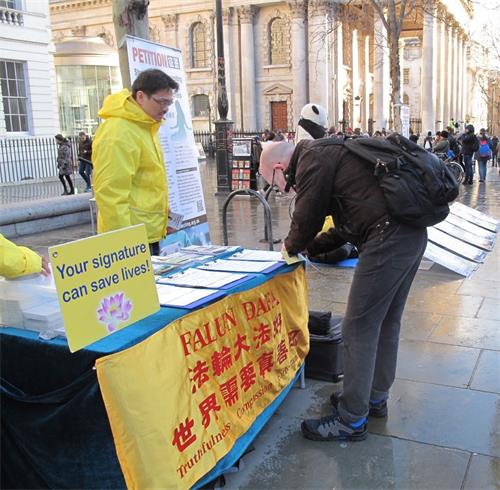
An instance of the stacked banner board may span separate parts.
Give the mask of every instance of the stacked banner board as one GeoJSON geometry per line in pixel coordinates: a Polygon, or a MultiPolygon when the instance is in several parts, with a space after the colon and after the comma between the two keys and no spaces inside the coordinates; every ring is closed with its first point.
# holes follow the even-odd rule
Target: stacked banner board
{"type": "Polygon", "coordinates": [[[500,227],[500,221],[474,209],[457,202],[450,207],[450,213],[446,220],[428,229],[428,243],[424,257],[466,277],[470,276],[484,261],[488,252],[492,250],[497,233],[500,227]]]}

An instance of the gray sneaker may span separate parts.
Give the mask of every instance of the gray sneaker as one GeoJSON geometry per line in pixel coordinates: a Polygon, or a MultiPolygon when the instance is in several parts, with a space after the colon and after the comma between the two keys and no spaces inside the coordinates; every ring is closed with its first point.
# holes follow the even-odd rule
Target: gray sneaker
{"type": "MultiPolygon", "coordinates": [[[[387,401],[382,399],[381,401],[377,402],[370,401],[369,410],[369,416],[376,418],[384,418],[388,416],[387,401]]],[[[337,409],[340,397],[342,394],[341,390],[333,393],[330,397],[330,401],[333,407],[337,409]]]]}
{"type": "Polygon", "coordinates": [[[366,419],[364,419],[356,424],[350,424],[344,423],[336,412],[335,414],[318,419],[312,419],[304,420],[301,425],[301,429],[303,434],[307,439],[319,441],[348,440],[357,441],[366,439],[368,433],[366,419]]]}

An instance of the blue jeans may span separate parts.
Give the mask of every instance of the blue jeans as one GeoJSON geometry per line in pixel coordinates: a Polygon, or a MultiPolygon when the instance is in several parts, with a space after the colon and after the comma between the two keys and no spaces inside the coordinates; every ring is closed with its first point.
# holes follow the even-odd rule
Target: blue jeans
{"type": "Polygon", "coordinates": [[[92,165],[83,159],[79,159],[79,173],[85,182],[86,182],[87,188],[91,188],[92,165]]]}
{"type": "Polygon", "coordinates": [[[480,158],[479,161],[479,176],[480,180],[486,180],[487,167],[488,159],[486,158],[480,158]]]}
{"type": "Polygon", "coordinates": [[[464,154],[463,157],[465,168],[465,182],[471,182],[471,184],[473,179],[472,160],[472,155],[468,155],[464,154]]]}

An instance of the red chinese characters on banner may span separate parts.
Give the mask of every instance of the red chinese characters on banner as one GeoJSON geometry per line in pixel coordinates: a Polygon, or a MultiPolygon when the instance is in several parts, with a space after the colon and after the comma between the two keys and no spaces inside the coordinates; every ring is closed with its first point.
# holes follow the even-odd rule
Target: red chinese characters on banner
{"type": "Polygon", "coordinates": [[[217,412],[221,410],[221,406],[217,404],[217,401],[215,393],[212,393],[199,404],[199,409],[202,416],[202,424],[206,429],[210,424],[211,419],[210,414],[212,411],[216,419],[218,418],[217,412]]]}
{"type": "Polygon", "coordinates": [[[185,421],[180,423],[178,427],[174,431],[174,436],[172,441],[172,445],[176,445],[179,452],[182,452],[193,443],[196,439],[196,435],[192,433],[192,429],[194,425],[194,420],[192,419],[186,418],[185,421]]]}
{"type": "Polygon", "coordinates": [[[246,335],[242,335],[238,333],[237,336],[235,343],[236,352],[235,355],[235,361],[239,360],[239,359],[243,350],[247,352],[251,349],[249,345],[245,343],[246,339],[246,335]]]}
{"type": "Polygon", "coordinates": [[[255,382],[256,376],[255,370],[252,362],[251,361],[240,370],[241,386],[244,392],[248,391],[255,382]]]}
{"type": "Polygon", "coordinates": [[[295,347],[299,345],[300,331],[301,330],[296,329],[295,330],[291,330],[288,334],[289,346],[291,347],[295,347]]]}
{"type": "Polygon", "coordinates": [[[264,377],[266,372],[271,372],[273,367],[273,353],[271,352],[265,352],[258,358],[259,370],[259,375],[263,377],[263,375],[264,377]]]}
{"type": "Polygon", "coordinates": [[[237,380],[237,376],[234,376],[227,381],[219,386],[220,387],[220,391],[225,403],[228,407],[233,405],[239,398],[237,380]]]}
{"type": "Polygon", "coordinates": [[[220,350],[222,351],[217,351],[212,354],[211,359],[214,376],[219,376],[222,374],[232,366],[232,358],[230,348],[225,346],[220,350]]]}
{"type": "Polygon", "coordinates": [[[253,338],[255,345],[256,349],[258,349],[271,340],[271,330],[270,325],[262,322],[257,327],[253,327],[256,334],[253,338]]]}
{"type": "Polygon", "coordinates": [[[207,363],[204,361],[198,360],[194,367],[195,368],[189,368],[189,372],[193,374],[192,375],[191,381],[193,381],[192,391],[193,395],[203,384],[209,380],[208,372],[209,370],[207,363]]]}
{"type": "Polygon", "coordinates": [[[283,341],[280,341],[277,347],[277,360],[279,364],[283,364],[287,358],[288,356],[288,348],[284,339],[283,341]]]}
{"type": "Polygon", "coordinates": [[[278,336],[281,332],[282,322],[282,317],[281,313],[278,313],[273,321],[273,335],[274,337],[278,336]]]}

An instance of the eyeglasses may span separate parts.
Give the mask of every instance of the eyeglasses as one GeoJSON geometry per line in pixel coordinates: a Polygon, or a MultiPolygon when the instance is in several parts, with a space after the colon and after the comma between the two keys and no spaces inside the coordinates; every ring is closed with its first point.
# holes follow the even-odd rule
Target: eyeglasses
{"type": "Polygon", "coordinates": [[[174,102],[174,99],[162,98],[158,98],[153,95],[150,97],[159,105],[162,107],[167,107],[171,106],[174,102]]]}

